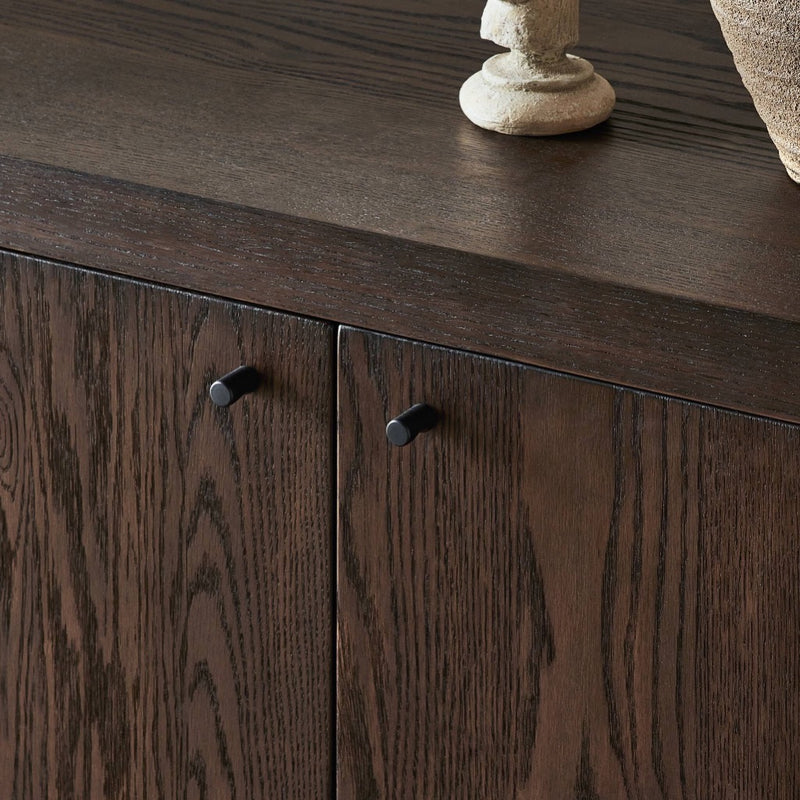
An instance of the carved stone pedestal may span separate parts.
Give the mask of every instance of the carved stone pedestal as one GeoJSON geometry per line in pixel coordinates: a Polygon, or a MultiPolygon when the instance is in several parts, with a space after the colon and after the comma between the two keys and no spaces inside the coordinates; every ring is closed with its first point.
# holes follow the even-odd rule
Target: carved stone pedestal
{"type": "Polygon", "coordinates": [[[481,127],[509,134],[528,135],[548,135],[572,132],[587,128],[606,120],[614,107],[615,95],[609,83],[596,73],[588,61],[566,53],[566,49],[576,43],[578,38],[578,0],[533,0],[529,2],[510,2],[506,0],[489,0],[483,15],[481,37],[510,48],[511,52],[496,55],[486,61],[481,70],[466,81],[460,92],[461,107],[470,120],[481,127]]]}

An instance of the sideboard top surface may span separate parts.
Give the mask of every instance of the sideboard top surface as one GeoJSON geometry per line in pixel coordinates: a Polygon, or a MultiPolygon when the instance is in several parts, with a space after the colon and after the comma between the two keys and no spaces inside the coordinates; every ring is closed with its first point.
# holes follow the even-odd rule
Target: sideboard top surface
{"type": "Polygon", "coordinates": [[[482,0],[279,1],[145,0],[130,5],[100,0],[11,0],[0,7],[0,246],[284,309],[791,420],[800,419],[800,188],[789,181],[736,73],[708,4],[683,0],[583,0],[579,54],[589,58],[617,90],[618,103],[610,122],[582,134],[542,139],[506,137],[474,128],[458,109],[458,87],[497,47],[478,38],[482,0]]]}

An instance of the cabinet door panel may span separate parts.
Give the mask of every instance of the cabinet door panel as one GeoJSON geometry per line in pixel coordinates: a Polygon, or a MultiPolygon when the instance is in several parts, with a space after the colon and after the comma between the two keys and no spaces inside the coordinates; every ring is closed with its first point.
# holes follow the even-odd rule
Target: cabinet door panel
{"type": "Polygon", "coordinates": [[[327,796],[330,784],[331,638],[330,593],[331,342],[329,328],[317,323],[3,254],[0,265],[0,604],[0,797],[9,798],[102,797],[192,797],[303,798],[327,796]],[[230,408],[216,408],[207,397],[210,381],[241,364],[251,364],[266,376],[265,385],[230,408]]]}
{"type": "Polygon", "coordinates": [[[797,554],[800,529],[800,438],[798,428],[418,344],[346,329],[340,336],[338,622],[339,796],[345,800],[372,798],[667,798],[794,797],[800,789],[800,772],[792,754],[800,744],[800,585],[797,554]],[[391,447],[382,433],[387,420],[415,402],[428,402],[442,413],[439,425],[404,448],[391,447]]]}

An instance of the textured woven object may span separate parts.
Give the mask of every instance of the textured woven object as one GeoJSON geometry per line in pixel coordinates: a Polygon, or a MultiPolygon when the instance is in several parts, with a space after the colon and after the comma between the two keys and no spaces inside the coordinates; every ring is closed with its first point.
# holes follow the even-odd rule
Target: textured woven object
{"type": "Polygon", "coordinates": [[[796,0],[711,0],[711,4],[743,82],[753,99],[757,111],[764,122],[790,177],[800,184],[800,2],[796,0]]]}

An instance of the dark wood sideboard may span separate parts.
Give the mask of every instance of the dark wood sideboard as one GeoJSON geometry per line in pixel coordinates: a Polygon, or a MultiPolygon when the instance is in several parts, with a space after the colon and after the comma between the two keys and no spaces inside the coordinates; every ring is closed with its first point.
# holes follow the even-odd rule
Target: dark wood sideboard
{"type": "Polygon", "coordinates": [[[579,48],[618,91],[612,120],[588,132],[550,139],[507,138],[472,127],[457,107],[458,86],[497,48],[478,39],[481,0],[280,1],[142,0],[5,0],[0,9],[0,796],[12,800],[56,798],[237,798],[458,800],[659,798],[794,800],[800,793],[800,189],[787,178],[739,80],[707,3],[682,0],[584,0],[579,48]],[[418,402],[436,409],[438,424],[403,448],[387,442],[385,423],[418,402]],[[259,370],[261,386],[228,408],[208,398],[210,382],[242,364],[259,370]]]}

